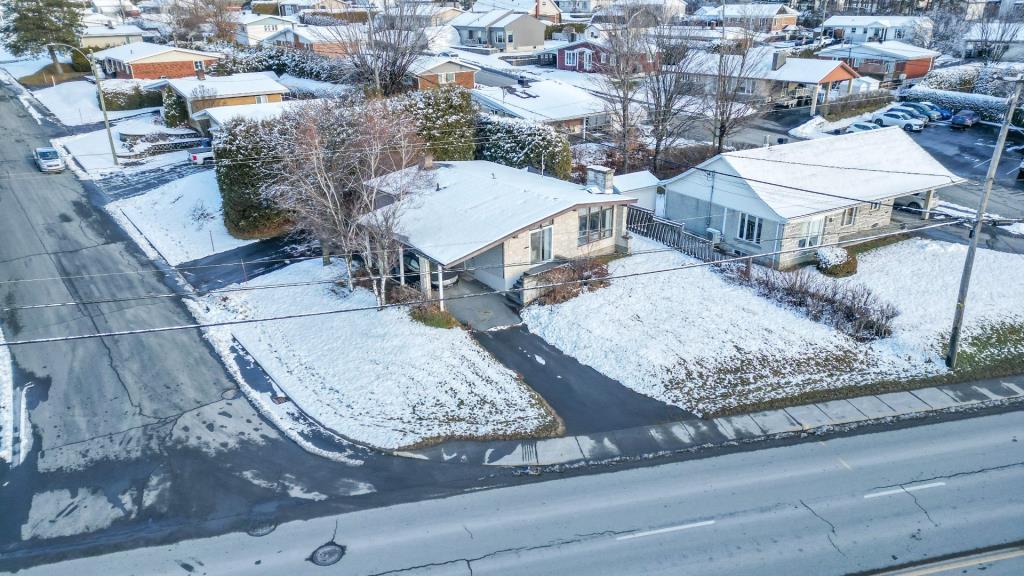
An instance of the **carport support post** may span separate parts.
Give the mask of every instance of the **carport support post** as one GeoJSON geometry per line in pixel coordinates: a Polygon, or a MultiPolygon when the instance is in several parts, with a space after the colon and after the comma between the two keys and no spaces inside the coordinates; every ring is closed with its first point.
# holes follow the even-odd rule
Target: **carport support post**
{"type": "Polygon", "coordinates": [[[419,256],[420,274],[420,285],[422,294],[425,300],[429,300],[432,295],[430,269],[430,261],[425,256],[419,256]]]}
{"type": "Polygon", "coordinates": [[[443,266],[439,263],[437,267],[437,275],[439,298],[439,307],[441,311],[445,311],[444,293],[443,274],[443,266]]]}
{"type": "Polygon", "coordinates": [[[400,286],[405,286],[406,282],[405,276],[404,253],[404,249],[401,245],[398,249],[399,268],[400,282],[400,286]]]}
{"type": "Polygon", "coordinates": [[[967,295],[984,216],[1003,148],[1005,144],[1009,127],[1024,85],[1024,78],[1019,76],[1006,79],[1013,82],[1015,86],[1013,94],[1008,103],[1007,111],[1002,124],[987,174],[983,191],[972,229],[969,246],[962,275],[946,362],[948,369],[955,369],[960,343],[960,339],[967,295]]]}
{"type": "Polygon", "coordinates": [[[813,93],[811,106],[810,111],[810,116],[815,116],[817,111],[818,99],[820,94],[821,88],[821,84],[816,84],[813,93]]]}
{"type": "Polygon", "coordinates": [[[921,220],[926,220],[930,219],[931,211],[934,201],[934,190],[930,188],[926,193],[924,201],[924,206],[921,215],[921,220]]]}

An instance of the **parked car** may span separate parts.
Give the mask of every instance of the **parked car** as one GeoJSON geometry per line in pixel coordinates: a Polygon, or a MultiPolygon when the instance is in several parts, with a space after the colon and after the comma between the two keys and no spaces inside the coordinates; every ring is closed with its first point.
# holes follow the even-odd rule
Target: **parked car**
{"type": "Polygon", "coordinates": [[[845,132],[848,133],[862,132],[880,129],[879,125],[870,123],[870,122],[863,121],[861,122],[855,122],[846,128],[845,132]]]}
{"type": "Polygon", "coordinates": [[[928,108],[938,113],[941,120],[946,120],[950,119],[953,115],[953,111],[939,106],[927,101],[917,103],[928,108]]]}
{"type": "Polygon", "coordinates": [[[942,119],[941,114],[936,110],[918,102],[901,102],[899,105],[900,108],[908,108],[916,111],[921,114],[926,115],[931,120],[938,120],[942,119]]]}
{"type": "Polygon", "coordinates": [[[875,115],[873,122],[879,126],[898,126],[909,132],[912,131],[916,132],[922,130],[924,126],[923,122],[910,116],[902,112],[892,110],[888,110],[875,115]]]}
{"type": "Polygon", "coordinates": [[[900,104],[890,109],[890,110],[904,113],[912,118],[919,120],[926,125],[931,121],[930,115],[900,104]]]}
{"type": "Polygon", "coordinates": [[[214,162],[214,156],[212,147],[208,146],[193,148],[187,150],[190,161],[195,164],[200,165],[214,162]]]}
{"type": "Polygon", "coordinates": [[[42,147],[34,149],[33,158],[41,172],[63,172],[66,168],[66,164],[57,151],[57,150],[51,147],[42,147]]]}
{"type": "MultiPolygon", "coordinates": [[[[420,280],[420,267],[418,254],[411,251],[405,251],[403,254],[406,284],[418,284],[420,280]]],[[[460,273],[456,270],[446,270],[442,273],[442,277],[444,286],[449,286],[458,282],[460,273]]],[[[436,267],[431,266],[431,283],[434,287],[438,285],[436,267]]],[[[392,271],[392,275],[397,278],[400,273],[397,266],[392,271]]]]}
{"type": "Polygon", "coordinates": [[[964,109],[952,116],[951,121],[951,127],[956,128],[969,128],[981,120],[980,115],[976,112],[972,110],[964,109]]]}

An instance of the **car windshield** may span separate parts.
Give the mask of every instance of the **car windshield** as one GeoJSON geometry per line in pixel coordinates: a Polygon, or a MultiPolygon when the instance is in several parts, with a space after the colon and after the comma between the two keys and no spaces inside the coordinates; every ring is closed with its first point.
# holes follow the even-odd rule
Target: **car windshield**
{"type": "Polygon", "coordinates": [[[52,150],[42,150],[37,153],[39,158],[45,160],[54,160],[60,158],[56,151],[52,150]]]}

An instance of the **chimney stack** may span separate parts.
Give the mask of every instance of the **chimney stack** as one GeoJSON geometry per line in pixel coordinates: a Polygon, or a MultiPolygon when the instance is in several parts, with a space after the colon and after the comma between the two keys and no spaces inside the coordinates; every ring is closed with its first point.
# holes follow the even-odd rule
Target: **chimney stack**
{"type": "Polygon", "coordinates": [[[587,178],[586,185],[592,193],[609,194],[614,194],[614,189],[613,183],[614,171],[610,168],[598,165],[589,165],[586,169],[587,178]]]}
{"type": "Polygon", "coordinates": [[[430,152],[425,152],[421,158],[419,164],[419,168],[422,170],[432,170],[434,167],[434,163],[432,155],[430,152]]]}
{"type": "Polygon", "coordinates": [[[197,79],[201,81],[205,80],[205,72],[203,68],[200,68],[196,70],[196,75],[197,79]]]}
{"type": "Polygon", "coordinates": [[[774,71],[780,69],[786,62],[787,58],[787,54],[783,51],[778,51],[773,53],[772,62],[772,70],[774,71]]]}

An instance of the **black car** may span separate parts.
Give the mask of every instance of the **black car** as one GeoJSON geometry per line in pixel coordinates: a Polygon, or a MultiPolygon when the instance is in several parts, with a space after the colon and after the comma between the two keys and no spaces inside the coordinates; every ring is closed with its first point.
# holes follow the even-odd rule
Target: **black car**
{"type": "MultiPolygon", "coordinates": [[[[405,279],[407,284],[417,284],[420,280],[420,272],[419,255],[410,251],[403,252],[405,279]]],[[[443,283],[446,287],[458,282],[459,276],[459,272],[455,270],[446,270],[442,273],[443,283]]],[[[438,286],[437,272],[436,266],[431,266],[431,285],[438,286]]],[[[401,273],[397,265],[392,271],[393,276],[397,279],[401,273]]]]}

